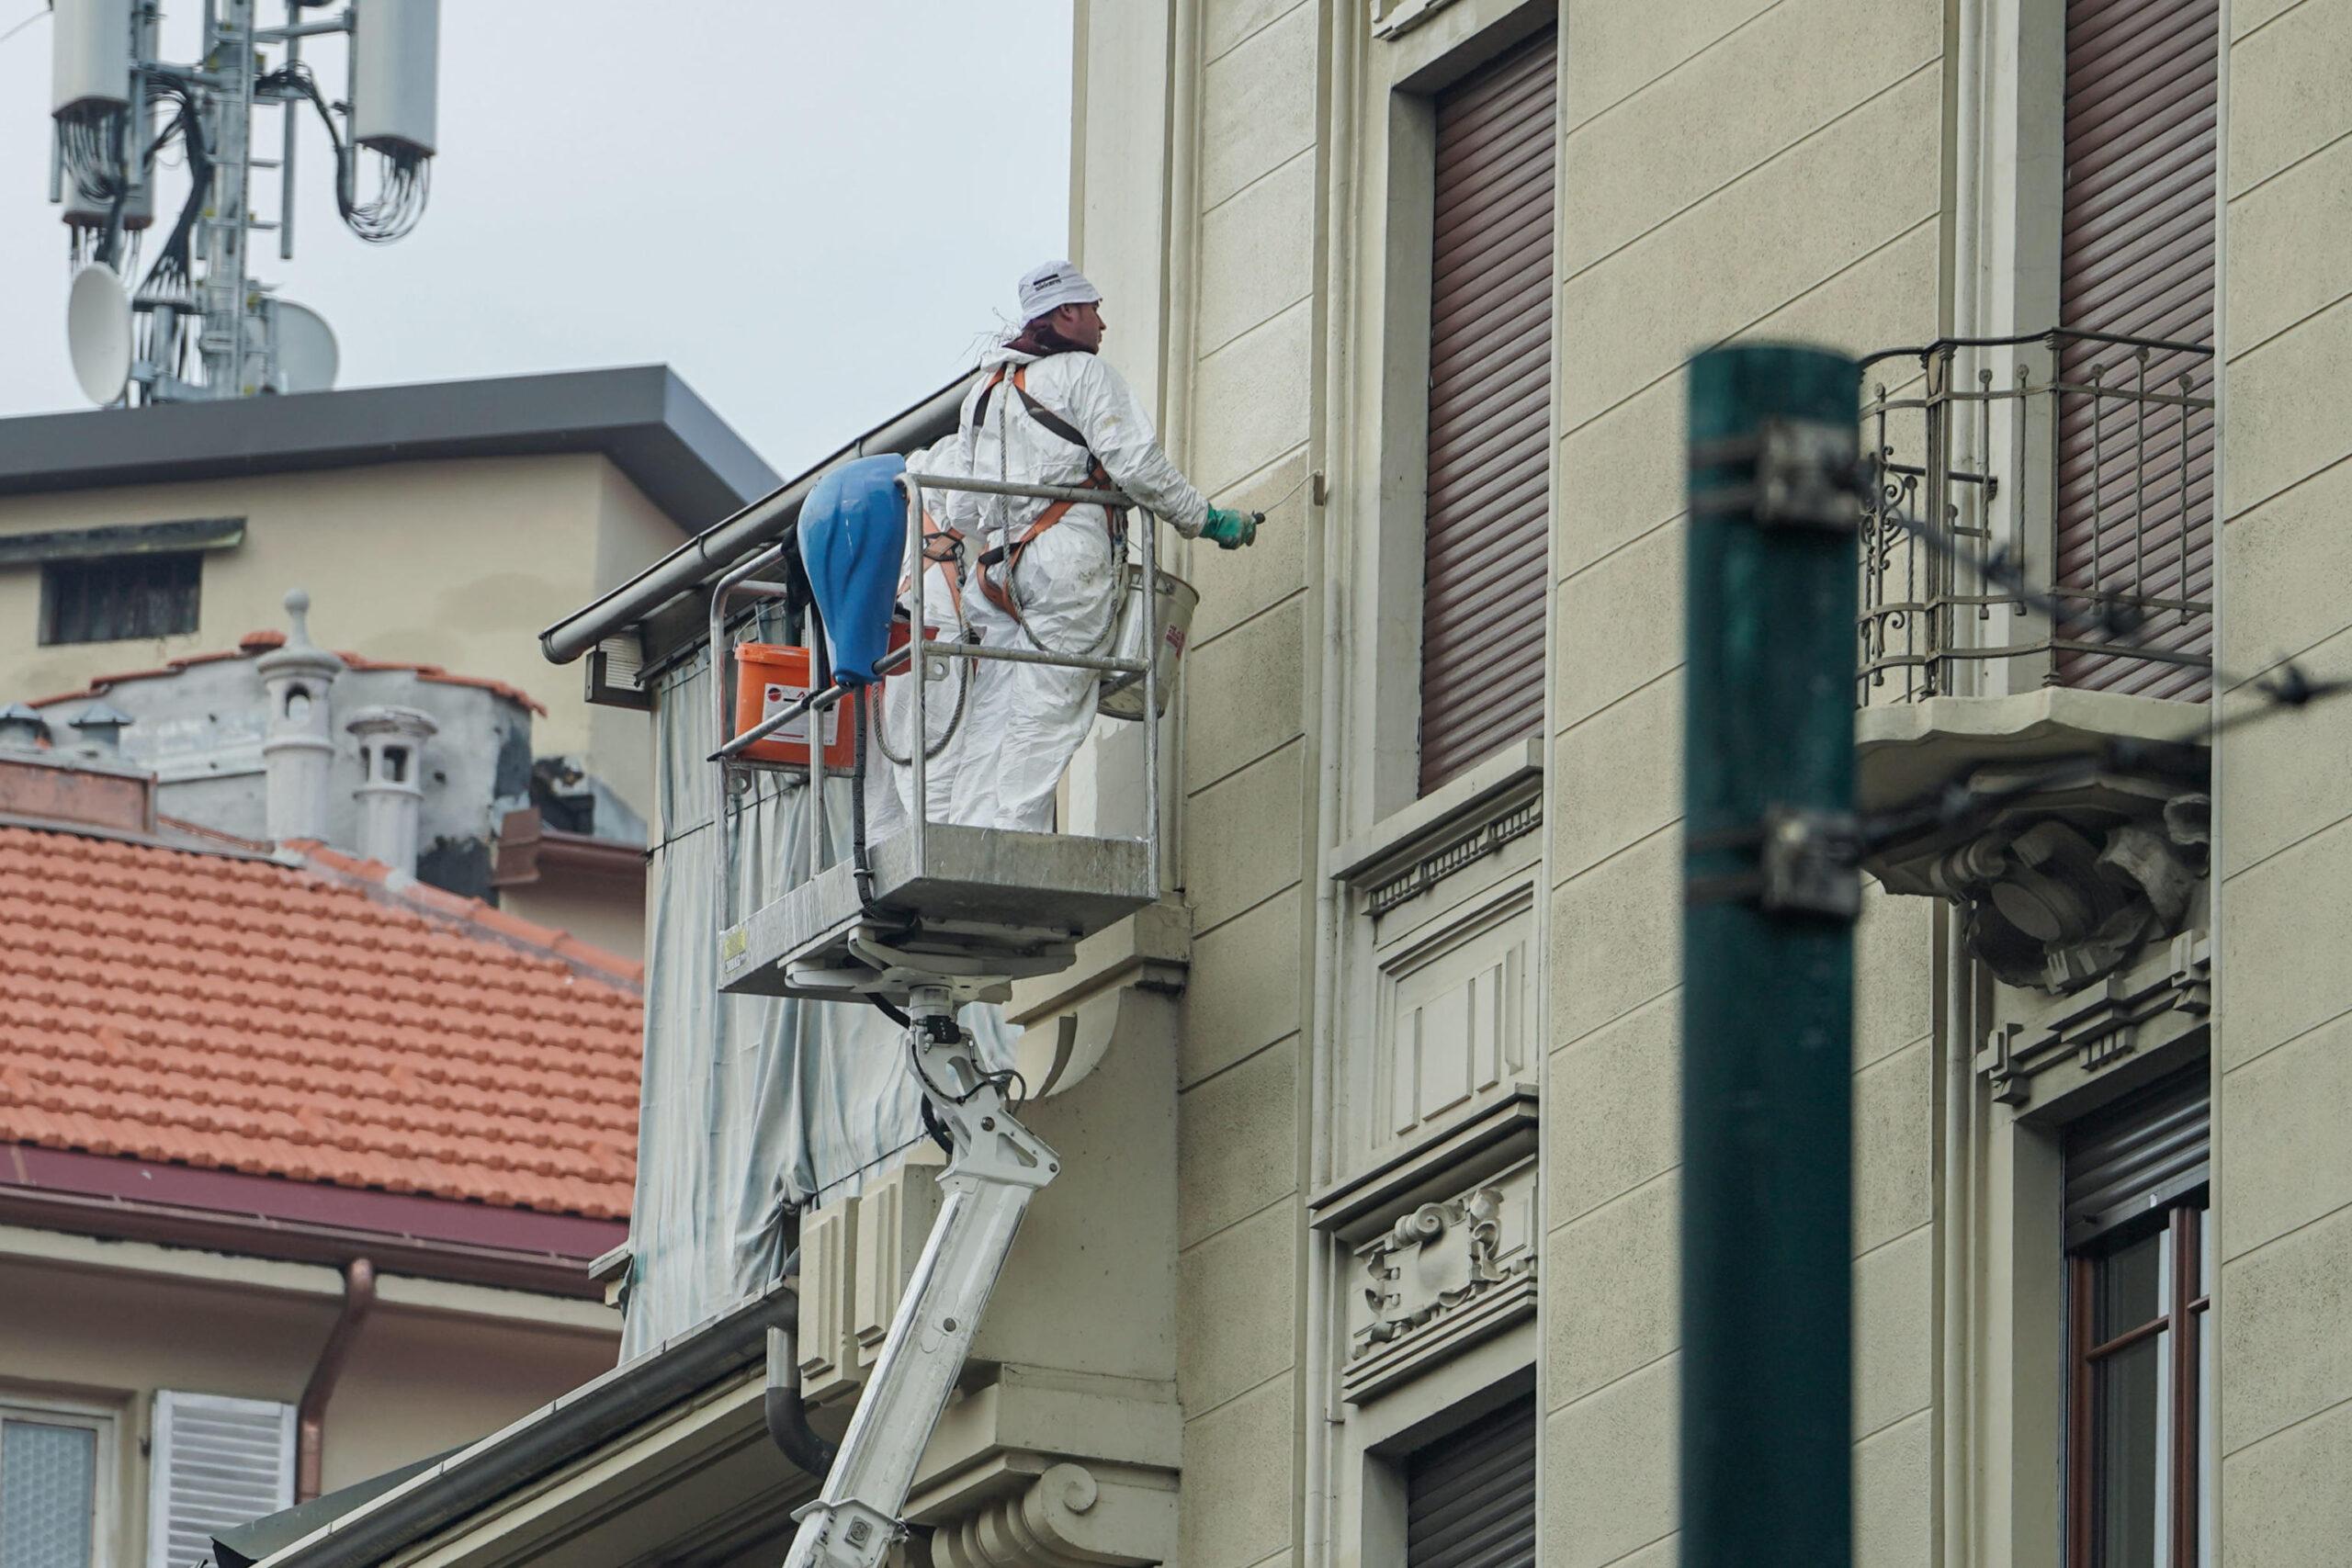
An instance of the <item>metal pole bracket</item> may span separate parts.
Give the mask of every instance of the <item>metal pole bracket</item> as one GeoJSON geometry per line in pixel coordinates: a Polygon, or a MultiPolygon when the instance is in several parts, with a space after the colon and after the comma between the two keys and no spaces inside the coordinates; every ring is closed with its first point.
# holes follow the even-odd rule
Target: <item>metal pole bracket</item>
{"type": "Polygon", "coordinates": [[[1697,490],[1691,502],[1694,513],[1748,515],[1764,527],[1803,527],[1852,533],[1859,528],[1865,487],[1859,454],[1859,429],[1855,426],[1804,420],[1767,420],[1750,435],[1692,445],[1690,455],[1691,470],[1731,469],[1725,480],[1697,490]]]}
{"type": "Polygon", "coordinates": [[[1861,828],[1854,815],[1774,806],[1767,808],[1760,827],[1693,837],[1685,847],[1690,852],[1753,847],[1757,859],[1755,870],[1725,875],[1691,878],[1685,886],[1686,907],[1738,902],[1771,914],[1803,914],[1850,922],[1860,919],[1861,828]]]}

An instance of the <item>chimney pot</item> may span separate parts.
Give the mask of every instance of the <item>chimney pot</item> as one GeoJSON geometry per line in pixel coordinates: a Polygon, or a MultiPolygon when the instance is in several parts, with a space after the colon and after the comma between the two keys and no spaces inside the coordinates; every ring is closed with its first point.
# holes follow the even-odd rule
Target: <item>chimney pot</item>
{"type": "Polygon", "coordinates": [[[70,723],[90,748],[108,753],[119,752],[122,729],[136,721],[131,716],[100,699],[85,706],[70,723]]]}
{"type": "Polygon", "coordinates": [[[422,800],[423,753],[425,741],[437,731],[433,718],[417,709],[394,706],[370,706],[356,713],[345,728],[360,740],[363,781],[355,792],[358,808],[360,854],[413,875],[419,846],[422,800]]]}
{"type": "Polygon", "coordinates": [[[338,657],[311,644],[307,626],[308,594],[299,588],[284,596],[292,630],[282,645],[254,660],[269,705],[263,750],[266,774],[266,830],[272,841],[326,839],[334,743],[328,696],[330,687],[345,667],[338,657]]]}
{"type": "Polygon", "coordinates": [[[22,702],[14,702],[0,709],[0,747],[30,750],[41,748],[47,740],[47,723],[40,711],[22,702]]]}

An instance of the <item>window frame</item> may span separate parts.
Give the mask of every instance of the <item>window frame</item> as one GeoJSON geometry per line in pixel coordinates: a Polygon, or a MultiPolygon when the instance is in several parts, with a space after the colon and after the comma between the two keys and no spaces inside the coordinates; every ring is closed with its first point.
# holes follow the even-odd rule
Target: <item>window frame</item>
{"type": "MultiPolygon", "coordinates": [[[[92,1488],[91,1568],[114,1568],[119,1495],[118,1472],[120,1411],[100,1403],[56,1398],[10,1388],[0,1388],[0,1424],[14,1420],[92,1430],[96,1450],[92,1488]]],[[[5,1433],[0,1431],[0,1446],[5,1446],[5,1433]]]]}
{"type": "Polygon", "coordinates": [[[2204,1442],[2206,1404],[2201,1358],[2212,1301],[2204,1249],[2210,1220],[2210,1184],[2201,1184],[2167,1201],[2158,1223],[2119,1227],[2076,1246],[2068,1252],[2067,1568],[2095,1568],[2103,1551],[2097,1527],[2101,1516],[2097,1374],[2099,1362],[2153,1337],[2164,1344],[2169,1451],[2158,1456],[2167,1484],[2168,1560],[2157,1568],[2199,1568],[2199,1536],[2206,1483],[2204,1442]],[[2159,1234],[2169,1239],[2171,1258],[2160,1313],[2098,1340],[2097,1293],[2102,1266],[2130,1247],[2159,1234]]]}
{"type": "MultiPolygon", "coordinates": [[[[1329,518],[1348,542],[1340,569],[1361,632],[1345,661],[1344,732],[1352,737],[1344,762],[1344,836],[1369,833],[1428,798],[1419,788],[1420,699],[1438,97],[1481,67],[1560,20],[1556,0],[1457,0],[1442,28],[1414,28],[1389,40],[1361,34],[1364,79],[1351,132],[1361,139],[1363,201],[1342,230],[1351,263],[1343,288],[1355,349],[1344,366],[1335,365],[1332,460],[1342,475],[1363,475],[1359,485],[1340,485],[1329,518]]],[[[1555,322],[1547,404],[1546,580],[1551,576],[1556,502],[1560,334],[1555,322]]],[[[1566,160],[1555,149],[1553,199],[1555,259],[1566,160]]],[[[1546,664],[1555,628],[1546,588],[1546,664]]],[[[1565,38],[1554,69],[1565,71],[1565,38]]]]}
{"type": "Polygon", "coordinates": [[[1341,1554],[1364,1563],[1405,1568],[1412,1458],[1502,1408],[1536,1397],[1534,1418],[1539,1484],[1538,1562],[1543,1543],[1540,1496],[1545,1438],[1536,1366],[1536,1324],[1531,1320],[1494,1341],[1370,1403],[1351,1408],[1343,1461],[1355,1485],[1340,1495],[1341,1554]]]}
{"type": "MultiPolygon", "coordinates": [[[[1559,241],[1562,224],[1564,34],[1558,21],[1540,19],[1513,37],[1497,29],[1477,59],[1441,84],[1421,88],[1411,176],[1421,187],[1412,193],[1418,221],[1412,238],[1427,254],[1418,258],[1419,422],[1410,437],[1419,468],[1413,560],[1398,565],[1409,579],[1415,633],[1411,800],[1427,799],[1511,745],[1544,733],[1552,592],[1551,542],[1556,501],[1559,241]],[[1438,354],[1442,303],[1457,312],[1461,302],[1441,294],[1437,265],[1441,171],[1447,156],[1448,115],[1464,92],[1491,82],[1493,73],[1512,67],[1523,56],[1539,52],[1550,77],[1545,219],[1549,233],[1540,266],[1544,276],[1544,345],[1542,372],[1543,428],[1529,448],[1540,446],[1543,483],[1532,519],[1544,558],[1540,581],[1532,585],[1541,627],[1532,694],[1537,703],[1532,729],[1453,757],[1443,773],[1433,778],[1430,764],[1430,574],[1434,513],[1430,486],[1432,455],[1439,449],[1438,354]]],[[[1497,670],[1476,705],[1481,712],[1491,709],[1505,675],[1497,670]]],[[[1476,612],[1458,611],[1475,624],[1500,607],[1490,598],[1476,612]]],[[[1491,455],[1477,469],[1480,484],[1493,482],[1491,455]]],[[[1464,518],[1449,511],[1443,519],[1462,530],[1464,518]]],[[[1475,529],[1450,536],[1459,541],[1475,529]]],[[[1484,140],[1474,129],[1471,142],[1484,140]]]]}
{"type": "MultiPolygon", "coordinates": [[[[41,563],[37,640],[40,647],[85,647],[118,642],[143,642],[197,634],[201,625],[204,552],[198,549],[107,556],[61,558],[41,563]],[[174,624],[161,629],[121,632],[109,628],[107,636],[62,636],[60,605],[66,573],[83,577],[111,570],[119,571],[133,564],[153,567],[167,562],[187,568],[185,616],[174,615],[174,624]]],[[[175,582],[170,585],[175,593],[184,586],[175,582]]]]}

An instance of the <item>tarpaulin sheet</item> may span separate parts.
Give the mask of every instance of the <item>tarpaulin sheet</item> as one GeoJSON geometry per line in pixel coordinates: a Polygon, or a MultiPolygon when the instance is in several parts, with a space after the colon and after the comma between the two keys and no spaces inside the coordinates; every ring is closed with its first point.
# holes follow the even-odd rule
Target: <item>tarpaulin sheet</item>
{"type": "MultiPolygon", "coordinates": [[[[923,1136],[901,1032],[870,1005],[720,994],[717,902],[720,835],[713,828],[716,733],[707,656],[662,675],[654,692],[657,820],[650,865],[651,894],[640,1133],[622,1356],[635,1356],[764,1288],[780,1271],[792,1212],[854,1191],[923,1136]]],[[[811,790],[797,776],[757,772],[752,791],[735,796],[732,863],[724,868],[738,921],[808,874],[813,819],[811,790]]],[[[989,1066],[1010,1062],[1013,1036],[994,1008],[970,1007],[963,1012],[989,1066]]],[[[826,825],[834,859],[850,854],[850,781],[828,779],[826,825]]]]}

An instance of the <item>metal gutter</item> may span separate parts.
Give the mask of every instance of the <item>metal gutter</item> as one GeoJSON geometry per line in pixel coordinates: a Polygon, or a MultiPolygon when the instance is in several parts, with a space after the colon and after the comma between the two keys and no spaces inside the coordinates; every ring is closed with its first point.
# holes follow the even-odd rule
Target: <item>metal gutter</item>
{"type": "Polygon", "coordinates": [[[372,1568],[534,1482],[587,1457],[670,1407],[763,1359],[768,1328],[791,1322],[797,1295],[781,1280],[765,1292],[681,1334],[457,1454],[264,1560],[261,1568],[372,1568]]]}
{"type": "Polygon", "coordinates": [[[415,1276],[591,1300],[602,1293],[584,1270],[587,1261],[626,1234],[627,1223],[502,1209],[463,1201],[373,1191],[19,1145],[0,1145],[0,1223],[70,1234],[224,1252],[238,1256],[341,1267],[355,1258],[367,1257],[377,1269],[415,1276]]]}
{"type": "MultiPolygon", "coordinates": [[[[543,653],[551,663],[565,664],[579,658],[608,636],[647,620],[756,550],[784,536],[796,525],[800,506],[819,479],[842,464],[873,454],[911,452],[955,431],[962,400],[976,371],[964,376],[853,441],[785,485],[698,535],[632,579],[540,633],[543,653]]],[[[648,649],[647,668],[657,661],[648,649]]]]}

